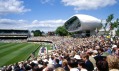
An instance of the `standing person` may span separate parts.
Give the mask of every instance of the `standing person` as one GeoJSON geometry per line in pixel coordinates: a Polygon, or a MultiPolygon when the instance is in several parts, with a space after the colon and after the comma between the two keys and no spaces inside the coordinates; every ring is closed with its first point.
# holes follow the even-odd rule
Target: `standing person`
{"type": "Polygon", "coordinates": [[[65,58],[62,62],[62,66],[65,70],[66,71],[70,71],[68,67],[68,63],[66,59],[65,58]]]}
{"type": "Polygon", "coordinates": [[[112,55],[114,55],[118,57],[119,59],[119,45],[117,46],[118,45],[113,45],[112,48],[112,55]]]}
{"type": "Polygon", "coordinates": [[[113,45],[112,48],[112,55],[116,55],[116,50],[118,49],[117,46],[118,45],[113,45]]]}
{"type": "Polygon", "coordinates": [[[98,71],[109,71],[108,62],[106,61],[106,57],[103,57],[103,60],[99,60],[97,63],[97,67],[98,71]]]}
{"type": "Polygon", "coordinates": [[[56,68],[61,67],[61,65],[59,63],[59,59],[55,59],[55,63],[57,63],[53,66],[56,68]]]}
{"type": "Polygon", "coordinates": [[[78,70],[80,69],[76,68],[76,64],[74,60],[72,59],[68,61],[68,67],[70,70],[71,71],[80,71],[78,70]]]}
{"type": "Polygon", "coordinates": [[[94,67],[95,69],[96,67],[96,59],[95,61],[94,57],[92,57],[93,52],[88,52],[89,58],[89,59],[92,63],[94,67]]]}
{"type": "Polygon", "coordinates": [[[81,71],[87,71],[86,66],[84,61],[80,61],[78,64],[78,66],[80,70],[81,71]]]}
{"type": "Polygon", "coordinates": [[[86,67],[87,70],[89,71],[93,71],[94,69],[94,67],[92,63],[89,59],[89,56],[85,53],[83,54],[82,55],[82,59],[84,60],[86,67]]]}
{"type": "Polygon", "coordinates": [[[54,71],[54,65],[52,64],[48,64],[45,70],[46,71],[54,71]]]}

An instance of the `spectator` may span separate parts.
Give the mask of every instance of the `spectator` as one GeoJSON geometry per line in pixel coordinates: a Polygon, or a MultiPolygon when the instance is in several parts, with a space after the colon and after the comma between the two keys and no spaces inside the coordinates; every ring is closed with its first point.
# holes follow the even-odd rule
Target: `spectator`
{"type": "Polygon", "coordinates": [[[96,62],[94,58],[92,56],[93,52],[88,52],[89,58],[89,59],[92,63],[94,67],[95,69],[96,67],[96,62]]]}
{"type": "Polygon", "coordinates": [[[119,61],[118,57],[110,55],[108,57],[107,55],[107,60],[109,67],[110,71],[113,71],[111,70],[115,71],[119,71],[119,61]]]}
{"type": "Polygon", "coordinates": [[[49,63],[45,71],[54,71],[54,65],[50,64],[49,63]]]}
{"type": "Polygon", "coordinates": [[[66,71],[70,71],[67,64],[67,60],[65,58],[62,62],[62,66],[65,70],[66,71]]]}
{"type": "Polygon", "coordinates": [[[55,59],[55,63],[57,63],[53,66],[56,68],[61,67],[61,65],[59,63],[59,59],[55,59]]]}
{"type": "Polygon", "coordinates": [[[94,67],[92,63],[89,59],[89,57],[85,52],[82,56],[82,58],[85,62],[86,68],[88,71],[93,71],[94,69],[94,67]]]}
{"type": "Polygon", "coordinates": [[[76,64],[74,60],[72,58],[69,62],[68,60],[68,67],[70,70],[71,71],[80,71],[78,70],[80,69],[76,68],[76,64]]]}
{"type": "Polygon", "coordinates": [[[112,45],[112,55],[116,55],[117,45],[112,45]]]}
{"type": "Polygon", "coordinates": [[[108,62],[107,64],[106,57],[104,57],[103,60],[99,60],[97,63],[97,67],[99,71],[109,71],[108,62]]]}
{"type": "Polygon", "coordinates": [[[80,61],[78,64],[78,66],[80,70],[81,71],[87,71],[86,66],[84,61],[80,61]]]}
{"type": "Polygon", "coordinates": [[[59,67],[60,68],[56,68],[55,71],[65,71],[63,68],[59,67]]]}

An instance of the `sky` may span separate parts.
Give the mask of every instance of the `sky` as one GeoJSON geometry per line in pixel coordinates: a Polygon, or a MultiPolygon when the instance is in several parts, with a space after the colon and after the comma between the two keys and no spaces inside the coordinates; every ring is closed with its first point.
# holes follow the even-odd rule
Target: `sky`
{"type": "Polygon", "coordinates": [[[93,16],[101,20],[105,20],[110,14],[114,14],[114,19],[119,18],[119,0],[0,0],[0,29],[21,29],[36,30],[40,30],[46,32],[51,31],[55,31],[57,27],[62,26],[66,20],[68,20],[72,15],[79,14],[84,14],[93,16]]]}

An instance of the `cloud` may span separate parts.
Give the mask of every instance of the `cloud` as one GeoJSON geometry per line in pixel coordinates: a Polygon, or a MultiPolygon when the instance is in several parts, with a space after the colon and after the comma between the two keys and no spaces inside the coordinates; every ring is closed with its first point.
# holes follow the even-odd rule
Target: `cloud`
{"type": "Polygon", "coordinates": [[[30,11],[30,9],[26,9],[23,4],[25,2],[18,0],[0,0],[0,15],[3,14],[16,13],[23,13],[29,11],[30,11]]]}
{"type": "Polygon", "coordinates": [[[5,19],[0,19],[0,28],[3,29],[27,29],[23,26],[28,25],[26,23],[28,22],[24,20],[17,20],[5,19]]]}
{"type": "Polygon", "coordinates": [[[24,27],[26,27],[30,29],[39,29],[45,32],[52,31],[56,30],[56,28],[63,25],[65,21],[66,20],[62,20],[61,19],[57,20],[50,20],[40,21],[36,20],[32,21],[33,22],[29,25],[24,27]]]}
{"type": "Polygon", "coordinates": [[[61,2],[63,2],[65,6],[72,6],[75,8],[73,9],[77,11],[81,10],[85,10],[98,9],[99,8],[108,6],[113,5],[118,2],[116,1],[118,0],[61,0],[61,2]]]}
{"type": "Polygon", "coordinates": [[[56,30],[56,28],[63,25],[65,21],[66,20],[60,20],[62,19],[56,20],[44,20],[46,21],[33,20],[30,24],[28,21],[24,20],[18,20],[4,19],[0,19],[0,28],[3,29],[25,29],[34,30],[38,29],[45,32],[52,31],[56,30]]]}

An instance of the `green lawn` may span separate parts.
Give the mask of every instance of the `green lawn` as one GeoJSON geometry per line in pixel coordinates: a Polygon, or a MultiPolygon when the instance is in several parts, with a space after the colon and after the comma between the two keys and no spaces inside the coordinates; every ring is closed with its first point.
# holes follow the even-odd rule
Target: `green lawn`
{"type": "Polygon", "coordinates": [[[41,45],[41,44],[27,43],[0,43],[0,67],[6,65],[12,64],[17,62],[27,60],[32,52],[35,52],[35,56],[37,56],[40,49],[40,47],[45,46],[43,47],[47,47],[48,50],[52,50],[51,46],[52,47],[51,45],[46,43],[41,45]]]}
{"type": "Polygon", "coordinates": [[[53,47],[51,44],[46,43],[42,44],[43,47],[47,47],[47,50],[52,50],[52,46],[53,47]]]}
{"type": "Polygon", "coordinates": [[[36,54],[36,56],[39,49],[38,47],[41,46],[39,44],[25,43],[0,43],[0,66],[12,64],[17,62],[20,61],[26,60],[33,51],[35,51],[35,49],[37,51],[35,54],[36,54]],[[38,49],[38,50],[37,50],[36,49],[38,49]]]}

